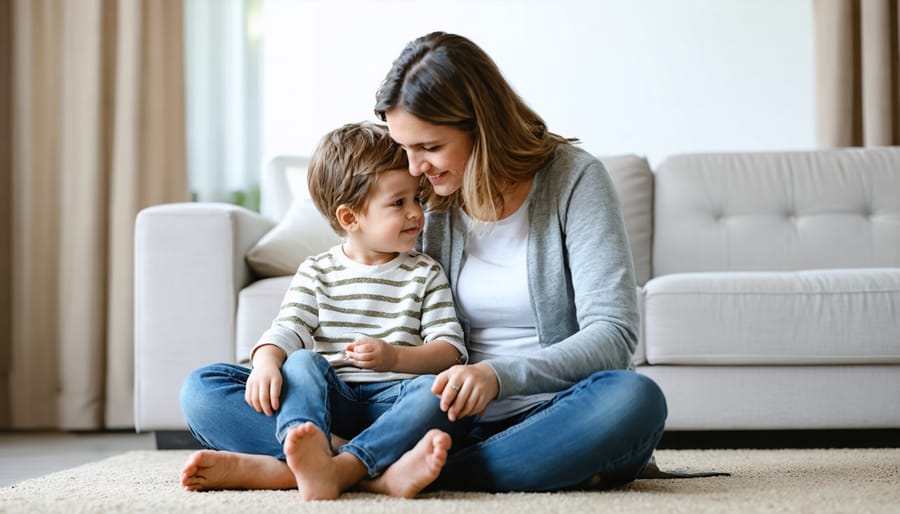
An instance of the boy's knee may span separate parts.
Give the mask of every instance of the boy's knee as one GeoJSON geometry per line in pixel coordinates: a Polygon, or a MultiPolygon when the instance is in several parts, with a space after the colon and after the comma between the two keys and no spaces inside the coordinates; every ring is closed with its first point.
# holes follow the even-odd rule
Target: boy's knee
{"type": "Polygon", "coordinates": [[[404,390],[403,395],[406,397],[422,403],[439,405],[440,400],[431,390],[435,377],[434,375],[422,375],[408,379],[404,385],[404,390]]]}
{"type": "Polygon", "coordinates": [[[330,367],[330,363],[320,354],[312,350],[306,349],[300,349],[290,354],[281,366],[286,369],[309,369],[321,367],[325,368],[330,367]]]}
{"type": "Polygon", "coordinates": [[[408,379],[406,385],[408,389],[418,393],[427,394],[431,396],[435,395],[431,392],[431,388],[435,379],[435,375],[421,375],[419,376],[408,379]]]}
{"type": "Polygon", "coordinates": [[[206,405],[207,391],[214,386],[215,381],[222,376],[222,365],[218,364],[213,364],[193,370],[186,378],[181,387],[179,398],[179,403],[186,418],[191,419],[193,414],[199,409],[206,405]]]}

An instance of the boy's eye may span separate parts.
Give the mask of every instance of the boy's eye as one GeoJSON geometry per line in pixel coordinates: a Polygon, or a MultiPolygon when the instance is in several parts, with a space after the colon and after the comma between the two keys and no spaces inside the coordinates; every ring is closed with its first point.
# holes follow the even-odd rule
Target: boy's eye
{"type": "Polygon", "coordinates": [[[394,207],[395,206],[402,206],[403,204],[403,199],[398,199],[393,202],[394,207]]]}

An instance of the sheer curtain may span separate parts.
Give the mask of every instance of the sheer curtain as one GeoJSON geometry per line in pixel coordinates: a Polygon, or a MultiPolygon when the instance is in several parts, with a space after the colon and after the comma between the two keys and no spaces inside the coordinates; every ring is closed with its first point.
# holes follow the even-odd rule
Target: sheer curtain
{"type": "Polygon", "coordinates": [[[822,147],[900,145],[900,30],[897,0],[814,0],[814,11],[816,46],[817,122],[817,144],[822,147]]]}
{"type": "Polygon", "coordinates": [[[187,158],[191,193],[194,200],[235,203],[259,211],[259,179],[261,167],[262,122],[261,117],[262,53],[262,0],[185,0],[185,48],[187,91],[187,158]]]}
{"type": "Polygon", "coordinates": [[[135,214],[146,205],[187,200],[185,164],[182,0],[14,0],[2,3],[0,70],[4,70],[0,98],[10,114],[0,123],[1,163],[11,171],[0,186],[0,247],[4,289],[0,307],[9,307],[9,316],[1,319],[2,425],[9,428],[55,428],[77,430],[132,427],[133,339],[133,226],[135,214]]]}

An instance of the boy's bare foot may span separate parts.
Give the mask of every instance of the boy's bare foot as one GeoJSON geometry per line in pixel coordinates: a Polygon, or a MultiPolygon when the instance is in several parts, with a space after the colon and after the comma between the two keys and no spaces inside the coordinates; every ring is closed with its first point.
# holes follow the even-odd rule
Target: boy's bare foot
{"type": "Polygon", "coordinates": [[[290,489],[296,487],[295,477],[286,463],[270,456],[246,454],[211,450],[202,450],[194,453],[189,457],[181,473],[181,483],[188,491],[195,491],[219,489],[290,489]]]}
{"type": "Polygon", "coordinates": [[[333,457],[332,450],[323,432],[310,422],[306,422],[291,429],[285,439],[284,450],[289,468],[293,473],[301,498],[305,500],[325,500],[336,499],[340,494],[365,476],[366,468],[351,454],[343,453],[333,457]]]}
{"type": "Polygon", "coordinates": [[[360,484],[363,489],[373,492],[403,498],[413,498],[437,478],[446,462],[448,452],[451,446],[451,439],[448,434],[437,429],[431,429],[412,449],[407,452],[381,475],[371,480],[364,481],[360,484]]]}

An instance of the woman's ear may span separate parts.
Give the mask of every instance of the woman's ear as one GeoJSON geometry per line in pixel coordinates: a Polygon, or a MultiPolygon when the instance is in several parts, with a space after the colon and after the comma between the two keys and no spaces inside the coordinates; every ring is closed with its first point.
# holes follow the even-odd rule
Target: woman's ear
{"type": "Polygon", "coordinates": [[[338,222],[345,231],[349,233],[354,231],[358,225],[357,214],[346,204],[341,204],[335,211],[336,218],[338,222]]]}

